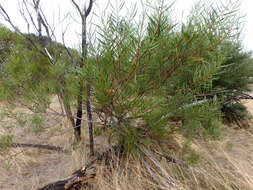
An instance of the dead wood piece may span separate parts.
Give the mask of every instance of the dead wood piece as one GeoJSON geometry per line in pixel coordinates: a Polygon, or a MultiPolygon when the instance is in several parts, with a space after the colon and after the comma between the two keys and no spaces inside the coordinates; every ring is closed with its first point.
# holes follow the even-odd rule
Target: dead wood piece
{"type": "Polygon", "coordinates": [[[72,190],[79,189],[84,185],[89,183],[87,182],[91,179],[94,179],[96,175],[96,168],[94,167],[92,168],[91,168],[87,170],[86,171],[85,176],[82,176],[74,178],[71,180],[66,184],[65,183],[64,189],[68,190],[72,190]]]}
{"type": "Polygon", "coordinates": [[[169,184],[175,187],[177,187],[177,186],[172,179],[168,174],[164,168],[162,168],[162,167],[158,161],[157,162],[156,158],[153,157],[144,146],[141,146],[139,147],[142,152],[147,156],[157,169],[160,173],[167,181],[169,184]]]}
{"type": "Polygon", "coordinates": [[[137,154],[140,160],[149,173],[150,175],[157,184],[161,186],[161,183],[159,179],[152,170],[151,168],[141,155],[137,152],[137,154]]]}
{"type": "Polygon", "coordinates": [[[99,154],[84,166],[80,169],[73,173],[72,176],[68,177],[69,178],[62,179],[56,182],[51,183],[43,187],[38,189],[39,190],[80,190],[83,185],[88,184],[88,182],[96,177],[96,169],[95,167],[91,167],[98,161],[101,161],[108,158],[110,154],[114,154],[121,151],[121,148],[117,146],[115,146],[99,154]]]}
{"type": "Polygon", "coordinates": [[[177,164],[186,168],[190,168],[189,167],[187,164],[180,160],[178,160],[168,155],[165,155],[155,150],[154,151],[154,152],[161,156],[162,157],[163,157],[169,162],[171,162],[177,164]]]}
{"type": "Polygon", "coordinates": [[[39,190],[64,190],[64,187],[66,183],[66,180],[62,180],[55,182],[56,183],[49,184],[43,187],[38,189],[39,190]]]}
{"type": "MultiPolygon", "coordinates": [[[[71,152],[70,151],[65,149],[61,147],[49,145],[35,144],[19,143],[13,143],[9,145],[7,145],[14,148],[16,147],[20,147],[35,148],[44,149],[48,150],[57,151],[65,153],[71,152]]],[[[0,142],[0,147],[3,146],[2,142],[1,144],[0,142]]]]}
{"type": "Polygon", "coordinates": [[[171,162],[179,165],[186,168],[187,170],[192,172],[196,175],[203,178],[203,174],[199,171],[194,168],[193,168],[182,161],[180,160],[178,160],[170,156],[166,155],[163,154],[155,150],[154,151],[154,152],[163,157],[169,162],[171,162]]]}
{"type": "Polygon", "coordinates": [[[89,169],[87,168],[86,170],[82,170],[82,169],[75,172],[74,173],[73,175],[67,178],[59,180],[59,181],[51,183],[43,187],[38,189],[39,190],[80,190],[83,185],[88,184],[88,183],[90,179],[94,179],[96,175],[96,170],[94,167],[89,169]]]}

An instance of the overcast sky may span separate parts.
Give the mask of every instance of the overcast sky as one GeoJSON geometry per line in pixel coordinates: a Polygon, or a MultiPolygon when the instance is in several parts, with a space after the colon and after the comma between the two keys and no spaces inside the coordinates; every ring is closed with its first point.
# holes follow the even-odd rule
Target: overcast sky
{"type": "MultiPolygon", "coordinates": [[[[78,47],[79,39],[80,26],[75,22],[80,20],[75,20],[77,13],[73,7],[70,0],[41,0],[41,5],[50,23],[55,26],[57,32],[61,33],[68,25],[68,31],[65,36],[65,41],[67,45],[74,47],[78,47]],[[64,17],[68,12],[74,15],[63,22],[59,24],[59,21],[63,20],[64,17]]],[[[253,51],[253,13],[252,9],[253,5],[253,0],[241,0],[241,12],[246,15],[244,18],[244,26],[242,36],[243,43],[246,50],[253,51]]],[[[10,15],[12,20],[19,28],[23,32],[27,31],[27,25],[23,20],[19,13],[19,3],[22,0],[0,0],[0,2],[10,15]]],[[[192,7],[198,0],[176,0],[174,7],[174,11],[173,16],[178,20],[184,19],[187,15],[192,7]]],[[[100,16],[102,15],[104,10],[108,12],[110,11],[108,7],[106,10],[106,7],[108,0],[97,0],[92,12],[96,12],[100,16]]],[[[128,11],[132,11],[132,4],[136,3],[139,10],[141,13],[141,0],[125,0],[127,6],[129,10],[128,11]]],[[[98,16],[93,14],[92,19],[99,23],[98,16]]],[[[82,5],[89,0],[75,0],[82,5]]],[[[110,0],[115,6],[120,0],[110,0]]],[[[165,0],[165,2],[169,4],[175,0],[165,0]]],[[[225,2],[229,0],[215,0],[225,2]]],[[[0,20],[1,24],[5,21],[0,20]]],[[[238,0],[230,0],[233,2],[238,0]]],[[[151,1],[158,1],[156,0],[148,0],[151,1]]],[[[124,12],[127,12],[125,9],[124,12]]]]}

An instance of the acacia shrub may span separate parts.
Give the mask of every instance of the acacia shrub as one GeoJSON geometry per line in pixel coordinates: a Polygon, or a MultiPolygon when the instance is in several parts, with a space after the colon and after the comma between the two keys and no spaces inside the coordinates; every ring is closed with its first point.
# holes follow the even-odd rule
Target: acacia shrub
{"type": "Polygon", "coordinates": [[[135,26],[134,20],[121,17],[116,13],[111,14],[104,26],[100,28],[100,36],[97,51],[91,54],[97,55],[95,59],[88,61],[87,67],[82,70],[84,76],[93,80],[92,101],[95,109],[101,116],[110,139],[114,139],[128,150],[139,144],[167,138],[170,134],[179,129],[171,124],[172,118],[178,117],[185,118],[185,128],[188,134],[207,134],[214,133],[220,114],[220,103],[207,101],[200,104],[192,105],[197,99],[195,94],[203,94],[212,90],[215,76],[221,67],[223,59],[222,53],[218,51],[221,43],[226,40],[232,39],[237,30],[237,17],[232,6],[230,10],[224,7],[206,6],[202,9],[194,10],[187,23],[178,27],[172,20],[168,13],[169,9],[164,6],[160,6],[149,15],[145,15],[146,20],[135,26]]]}
{"type": "Polygon", "coordinates": [[[0,75],[0,100],[19,101],[30,106],[36,112],[45,112],[49,105],[51,95],[56,94],[61,97],[66,108],[70,111],[79,96],[86,100],[89,96],[92,106],[92,111],[97,113],[104,127],[102,133],[112,141],[124,146],[125,150],[131,150],[140,144],[147,144],[167,138],[176,131],[181,130],[190,135],[198,134],[205,135],[214,134],[220,117],[220,104],[216,101],[207,101],[199,102],[197,95],[205,94],[213,90],[213,82],[216,78],[224,60],[220,47],[223,42],[232,40],[238,32],[238,17],[236,11],[236,7],[232,5],[227,7],[210,5],[201,6],[193,9],[186,23],[180,23],[173,20],[169,13],[173,8],[160,4],[155,8],[150,8],[149,13],[144,13],[142,22],[135,23],[135,11],[127,16],[122,17],[115,9],[97,31],[99,36],[94,48],[88,48],[87,57],[84,58],[84,67],[78,67],[78,61],[81,57],[80,53],[73,50],[77,58],[72,60],[73,56],[64,55],[60,56],[61,52],[60,48],[49,49],[55,60],[52,63],[48,56],[42,56],[36,48],[25,49],[23,43],[17,43],[11,51],[3,65],[6,75],[0,75]],[[80,84],[86,84],[82,81],[90,81],[91,89],[90,97],[86,92],[85,86],[80,93],[80,84]],[[176,118],[184,119],[184,127],[175,126],[172,121],[176,118]]]}

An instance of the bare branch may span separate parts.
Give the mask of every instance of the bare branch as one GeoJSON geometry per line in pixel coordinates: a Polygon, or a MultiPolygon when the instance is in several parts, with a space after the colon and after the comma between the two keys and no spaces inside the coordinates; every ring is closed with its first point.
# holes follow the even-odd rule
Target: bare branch
{"type": "Polygon", "coordinates": [[[42,23],[45,28],[45,25],[46,25],[48,29],[44,28],[47,30],[48,30],[47,32],[48,38],[50,38],[51,39],[53,35],[54,39],[56,39],[55,32],[54,34],[55,28],[56,27],[52,28],[52,27],[48,22],[44,13],[40,8],[40,12],[42,20],[43,23],[42,23]],[[51,33],[49,36],[49,34],[49,29],[51,33]]]}
{"type": "MultiPolygon", "coordinates": [[[[0,5],[0,13],[3,17],[11,26],[15,31],[16,32],[21,35],[39,52],[46,57],[48,57],[51,63],[52,63],[52,57],[48,56],[48,54],[47,53],[43,51],[41,47],[37,47],[39,46],[34,42],[35,41],[28,36],[21,32],[14,24],[10,18],[8,14],[1,4],[0,5]]],[[[25,9],[26,9],[32,23],[36,29],[37,29],[35,24],[31,13],[28,8],[27,3],[25,0],[23,0],[24,6],[25,4],[25,9]]]]}
{"type": "Polygon", "coordinates": [[[163,157],[169,162],[171,162],[179,165],[184,167],[189,168],[189,166],[185,163],[170,156],[166,155],[165,155],[161,153],[156,150],[154,150],[154,152],[161,156],[162,157],[163,157]]]}
{"type": "Polygon", "coordinates": [[[85,17],[87,18],[91,11],[93,4],[93,0],[90,0],[89,6],[87,10],[85,12],[85,17]]]}
{"type": "Polygon", "coordinates": [[[82,19],[87,18],[91,11],[93,4],[93,0],[90,0],[89,7],[88,5],[87,11],[86,9],[84,15],[80,8],[80,6],[74,1],[76,0],[71,0],[73,4],[77,10],[79,14],[82,19]]]}
{"type": "Polygon", "coordinates": [[[42,37],[42,26],[43,26],[46,32],[48,38],[51,43],[51,36],[49,31],[50,27],[50,25],[49,25],[45,16],[43,13],[43,12],[40,7],[39,2],[40,4],[40,0],[33,0],[33,6],[36,12],[37,16],[38,27],[39,37],[42,37]]]}
{"type": "Polygon", "coordinates": [[[5,21],[6,20],[12,27],[16,32],[20,32],[18,28],[13,24],[9,16],[5,10],[0,3],[0,13],[3,17],[5,21]]]}
{"type": "Polygon", "coordinates": [[[51,61],[55,60],[53,58],[48,51],[47,48],[44,48],[48,57],[49,57],[51,61]]]}
{"type": "Polygon", "coordinates": [[[35,24],[32,14],[29,10],[27,3],[25,0],[23,0],[23,4],[25,7],[26,12],[27,12],[31,22],[37,33],[38,32],[39,34],[39,29],[38,29],[36,24],[35,24]]]}
{"type": "Polygon", "coordinates": [[[30,26],[29,22],[26,17],[25,14],[24,8],[23,4],[20,4],[19,2],[19,11],[25,21],[27,25],[27,30],[29,34],[30,32],[30,26]]]}
{"type": "Polygon", "coordinates": [[[162,176],[166,179],[168,183],[175,187],[177,187],[177,186],[173,181],[166,171],[166,170],[162,168],[158,161],[150,154],[144,146],[140,146],[139,149],[140,147],[140,151],[141,149],[144,154],[145,152],[145,154],[151,161],[154,165],[160,172],[162,176]]]}
{"type": "Polygon", "coordinates": [[[79,6],[75,1],[76,0],[71,0],[73,4],[77,10],[82,20],[85,18],[83,18],[84,16],[79,6]]]}
{"type": "Polygon", "coordinates": [[[73,56],[72,55],[68,48],[66,47],[65,42],[65,34],[69,26],[68,24],[67,26],[63,32],[62,33],[62,42],[67,53],[71,59],[72,64],[74,64],[73,56]]]}
{"type": "Polygon", "coordinates": [[[36,12],[37,16],[38,28],[39,37],[42,37],[42,28],[41,23],[42,25],[41,17],[39,11],[39,6],[40,0],[33,0],[34,8],[36,12]]]}
{"type": "Polygon", "coordinates": [[[142,163],[149,173],[151,177],[152,177],[155,182],[161,186],[162,186],[162,185],[159,179],[152,170],[148,164],[144,159],[143,156],[142,158],[139,152],[137,152],[137,155],[142,163]]]}

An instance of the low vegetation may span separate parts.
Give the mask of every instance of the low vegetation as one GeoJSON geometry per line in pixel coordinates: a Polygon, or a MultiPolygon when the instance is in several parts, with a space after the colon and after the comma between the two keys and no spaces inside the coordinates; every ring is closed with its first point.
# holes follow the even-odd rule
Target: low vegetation
{"type": "MultiPolygon", "coordinates": [[[[56,146],[65,145],[60,150],[66,150],[64,159],[78,162],[77,167],[68,166],[71,171],[84,167],[68,178],[55,184],[65,189],[77,188],[110,189],[225,189],[249,189],[253,187],[251,178],[244,175],[238,164],[229,153],[233,148],[233,144],[227,142],[226,146],[213,148],[212,145],[218,146],[233,136],[228,135],[233,129],[224,128],[224,123],[235,123],[240,127],[247,125],[250,129],[250,116],[241,100],[253,98],[250,94],[253,71],[251,52],[246,52],[240,41],[241,18],[238,14],[239,5],[235,3],[228,5],[201,2],[194,7],[185,22],[181,23],[174,20],[170,14],[174,5],[168,6],[163,2],[146,7],[142,20],[136,22],[136,8],[127,16],[119,14],[125,4],[123,3],[112,12],[96,30],[98,41],[87,43],[86,20],[92,8],[93,1],[91,0],[88,9],[83,12],[77,4],[72,0],[73,5],[77,10],[82,21],[82,47],[80,51],[69,48],[57,42],[49,32],[53,33],[43,16],[43,11],[34,6],[35,10],[40,11],[36,28],[44,27],[45,33],[38,29],[38,35],[21,33],[16,27],[14,32],[3,26],[0,27],[0,98],[2,109],[3,133],[0,139],[1,152],[14,155],[18,154],[13,147],[16,141],[18,147],[22,147],[19,141],[25,140],[28,136],[37,143],[58,139],[56,146]],[[74,130],[74,138],[69,133],[70,124],[74,130]],[[88,131],[81,122],[87,119],[88,131]],[[97,175],[94,184],[89,181],[97,175]],[[87,117],[83,116],[85,104],[87,117]],[[88,142],[90,152],[85,151],[88,142]],[[95,163],[97,170],[92,170],[95,163]],[[216,145],[212,140],[218,140],[216,145]],[[85,141],[88,137],[89,132],[89,142],[85,141]],[[13,134],[7,134],[10,130],[13,134]]],[[[7,13],[0,3],[0,12],[4,19],[14,26],[7,13]]],[[[43,154],[30,155],[31,163],[37,164],[38,155],[43,158],[43,154]]],[[[243,135],[248,138],[253,135],[243,131],[243,135]]],[[[59,150],[47,145],[48,151],[59,150]]],[[[8,161],[4,167],[11,168],[8,161]]],[[[55,189],[52,185],[43,188],[55,189]]],[[[17,163],[25,162],[18,159],[17,163]]]]}

